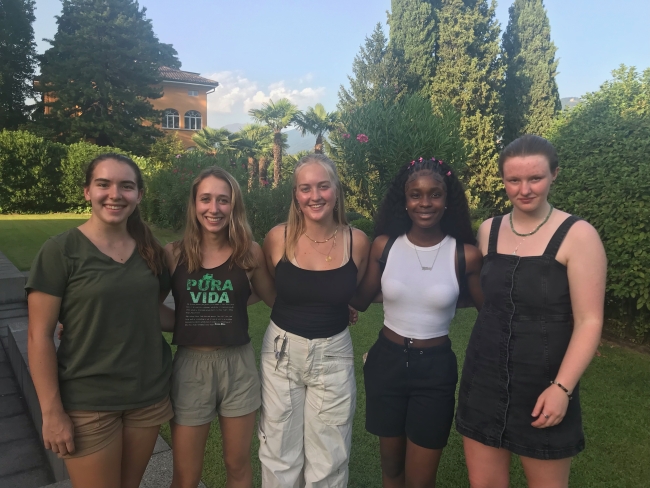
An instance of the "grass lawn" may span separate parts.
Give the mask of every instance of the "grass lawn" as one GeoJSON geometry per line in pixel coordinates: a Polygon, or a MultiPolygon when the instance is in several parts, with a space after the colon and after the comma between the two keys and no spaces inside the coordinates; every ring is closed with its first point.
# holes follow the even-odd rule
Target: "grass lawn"
{"type": "MultiPolygon", "coordinates": [[[[582,488],[642,488],[650,486],[650,355],[606,343],[599,348],[601,355],[594,358],[581,383],[581,396],[587,449],[574,460],[570,486],[582,488]]],[[[372,305],[368,312],[360,314],[359,322],[351,330],[355,349],[358,395],[356,416],[354,422],[349,486],[353,488],[381,488],[381,480],[377,439],[366,432],[364,427],[365,405],[361,357],[374,342],[382,323],[382,306],[372,305]]],[[[35,253],[48,236],[57,234],[83,222],[83,217],[76,215],[54,215],[50,216],[0,216],[0,250],[21,269],[28,269],[35,253]]],[[[445,488],[464,488],[469,486],[463,457],[461,437],[452,429],[450,441],[444,452],[439,471],[438,486],[445,488]]],[[[220,436],[216,422],[210,434],[203,476],[204,482],[211,488],[218,488],[225,485],[220,436]]],[[[466,309],[459,311],[452,325],[451,336],[460,367],[464,359],[464,353],[476,312],[466,309]]],[[[261,303],[249,308],[251,337],[258,356],[264,332],[269,320],[270,310],[261,303]]],[[[511,486],[518,488],[526,486],[520,464],[513,456],[511,486]]],[[[253,450],[255,486],[260,486],[259,463],[257,456],[258,441],[255,436],[253,450]]],[[[176,235],[168,231],[154,231],[162,243],[174,239],[176,235]]],[[[169,441],[169,427],[164,425],[161,433],[169,441]]]]}

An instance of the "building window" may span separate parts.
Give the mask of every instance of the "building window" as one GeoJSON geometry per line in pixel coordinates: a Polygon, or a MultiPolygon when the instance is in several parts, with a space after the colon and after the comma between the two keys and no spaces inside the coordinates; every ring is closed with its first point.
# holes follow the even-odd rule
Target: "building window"
{"type": "Polygon", "coordinates": [[[189,96],[198,96],[198,91],[194,90],[189,90],[188,93],[189,96]]]}
{"type": "Polygon", "coordinates": [[[192,110],[185,113],[185,123],[184,128],[191,130],[201,130],[201,114],[197,111],[192,110]]]}
{"type": "Polygon", "coordinates": [[[162,127],[169,129],[179,129],[180,125],[180,119],[178,110],[173,109],[167,109],[163,111],[162,127]]]}

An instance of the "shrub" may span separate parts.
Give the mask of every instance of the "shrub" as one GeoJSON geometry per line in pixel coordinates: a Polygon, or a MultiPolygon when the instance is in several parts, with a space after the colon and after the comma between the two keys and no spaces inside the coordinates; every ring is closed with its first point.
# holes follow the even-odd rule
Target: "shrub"
{"type": "Polygon", "coordinates": [[[603,241],[609,261],[606,294],[606,311],[607,325],[621,335],[634,331],[633,340],[640,342],[648,338],[650,326],[650,165],[647,158],[650,153],[650,112],[646,111],[650,103],[650,69],[646,70],[642,79],[634,69],[622,67],[614,72],[614,79],[604,84],[599,91],[586,96],[584,102],[565,114],[548,135],[559,152],[561,172],[551,195],[551,201],[560,208],[584,218],[597,229],[603,241]]]}
{"type": "Polygon", "coordinates": [[[64,209],[59,188],[61,176],[59,169],[60,163],[66,152],[65,146],[51,142],[28,132],[20,131],[1,131],[0,136],[0,213],[35,213],[57,211],[64,209]]]}
{"type": "Polygon", "coordinates": [[[261,244],[264,238],[270,229],[279,223],[286,222],[290,205],[292,200],[292,181],[284,181],[276,188],[265,187],[259,188],[255,188],[248,193],[244,192],[244,198],[249,222],[253,231],[254,239],[261,244]]]}
{"type": "Polygon", "coordinates": [[[460,117],[451,107],[441,107],[436,111],[429,100],[417,95],[406,95],[398,101],[378,99],[341,113],[342,130],[329,133],[330,144],[326,144],[329,154],[337,164],[346,192],[346,203],[369,219],[374,216],[391,180],[400,166],[408,161],[421,157],[435,157],[446,160],[458,171],[464,171],[464,146],[460,138],[460,117]]]}
{"type": "Polygon", "coordinates": [[[362,231],[372,240],[374,236],[374,221],[364,218],[360,218],[352,221],[350,223],[351,226],[356,228],[362,231]]]}

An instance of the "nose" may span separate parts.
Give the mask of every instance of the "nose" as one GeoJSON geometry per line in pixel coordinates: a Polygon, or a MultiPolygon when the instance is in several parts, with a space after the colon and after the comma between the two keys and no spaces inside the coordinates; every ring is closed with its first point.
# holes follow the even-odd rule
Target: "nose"
{"type": "Polygon", "coordinates": [[[109,188],[109,198],[114,200],[118,200],[121,198],[121,194],[120,190],[119,185],[111,185],[109,188]]]}
{"type": "Polygon", "coordinates": [[[432,201],[431,197],[424,195],[420,200],[420,206],[423,207],[428,207],[432,206],[432,201]]]}

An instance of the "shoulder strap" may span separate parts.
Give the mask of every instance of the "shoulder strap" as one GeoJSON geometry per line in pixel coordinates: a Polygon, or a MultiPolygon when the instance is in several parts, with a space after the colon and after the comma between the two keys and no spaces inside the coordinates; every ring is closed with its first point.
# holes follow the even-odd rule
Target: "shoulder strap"
{"type": "Polygon", "coordinates": [[[353,241],[353,236],[352,227],[348,225],[349,229],[350,236],[349,251],[350,258],[351,260],[353,248],[353,244],[352,239],[353,241]]]}
{"type": "Polygon", "coordinates": [[[379,260],[381,273],[383,274],[387,261],[388,255],[390,251],[390,250],[397,238],[398,237],[389,237],[389,238],[386,243],[381,256],[379,260]]]}
{"type": "Polygon", "coordinates": [[[546,248],[543,255],[547,255],[553,258],[555,258],[558,251],[561,245],[569,230],[573,224],[581,219],[578,217],[571,215],[560,225],[553,235],[546,248]]]}
{"type": "Polygon", "coordinates": [[[467,290],[466,267],[466,263],[464,245],[460,240],[456,240],[456,253],[458,265],[458,271],[459,279],[458,277],[459,289],[459,296],[463,296],[466,294],[467,290]]]}
{"type": "Polygon", "coordinates": [[[497,247],[498,237],[499,231],[503,217],[503,215],[499,215],[501,216],[494,217],[491,226],[489,238],[488,249],[488,253],[497,253],[497,247]]]}

